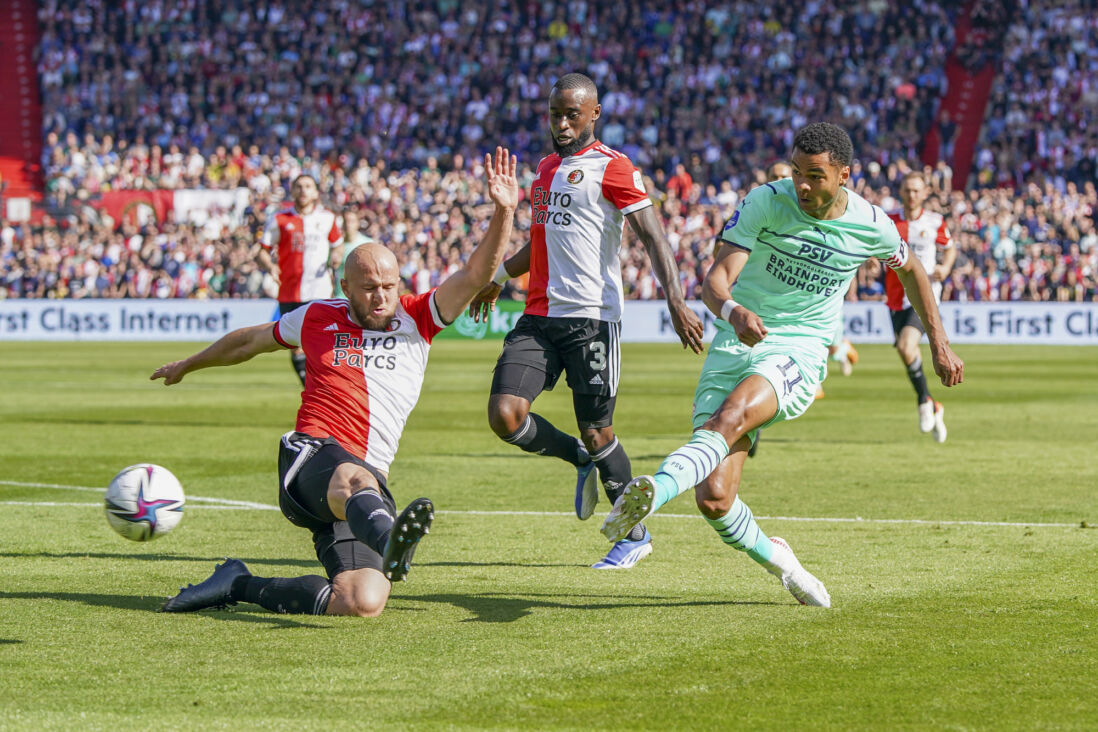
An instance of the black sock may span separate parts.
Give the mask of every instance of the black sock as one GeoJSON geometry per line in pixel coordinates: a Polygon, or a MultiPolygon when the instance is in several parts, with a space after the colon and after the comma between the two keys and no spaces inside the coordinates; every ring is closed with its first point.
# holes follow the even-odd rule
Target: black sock
{"type": "Polygon", "coordinates": [[[931,398],[923,370],[922,365],[921,357],[917,357],[913,363],[907,366],[908,376],[917,394],[917,400],[920,405],[931,398]]]}
{"type": "Polygon", "coordinates": [[[541,416],[530,412],[527,418],[517,431],[503,438],[506,442],[516,445],[526,452],[557,457],[575,466],[585,464],[587,460],[580,457],[587,455],[577,438],[562,432],[541,416]]]}
{"type": "Polygon", "coordinates": [[[325,614],[330,598],[331,586],[327,579],[316,575],[310,575],[294,578],[265,578],[253,576],[238,577],[234,582],[231,593],[232,599],[257,604],[275,613],[280,613],[321,615],[325,614]]]}
{"type": "Polygon", "coordinates": [[[303,385],[304,385],[306,378],[306,358],[304,353],[291,352],[290,358],[292,367],[303,385]]]}
{"type": "Polygon", "coordinates": [[[362,490],[347,500],[344,508],[348,526],[355,538],[372,548],[380,554],[384,554],[389,535],[395,521],[395,517],[389,503],[378,493],[372,490],[362,490]]]}
{"type": "Polygon", "coordinates": [[[632,478],[631,463],[624,449],[616,437],[612,441],[601,448],[591,455],[598,469],[605,493],[611,504],[620,496],[626,485],[632,478]]]}

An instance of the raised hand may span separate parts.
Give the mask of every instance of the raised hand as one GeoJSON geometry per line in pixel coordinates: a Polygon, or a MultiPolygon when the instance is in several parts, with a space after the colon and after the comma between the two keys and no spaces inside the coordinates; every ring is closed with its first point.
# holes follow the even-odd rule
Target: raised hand
{"type": "Polygon", "coordinates": [[[486,154],[484,164],[488,185],[488,193],[493,202],[499,207],[514,209],[518,204],[518,183],[516,174],[517,162],[517,157],[511,156],[507,148],[497,147],[494,161],[490,154],[486,154]]]}

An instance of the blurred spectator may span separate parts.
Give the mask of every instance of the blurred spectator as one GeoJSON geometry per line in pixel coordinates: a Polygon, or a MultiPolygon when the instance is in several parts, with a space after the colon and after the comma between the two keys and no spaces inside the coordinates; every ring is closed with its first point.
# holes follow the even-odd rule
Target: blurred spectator
{"type": "MultiPolygon", "coordinates": [[[[556,6],[463,2],[367,4],[328,0],[296,2],[43,0],[39,65],[44,121],[48,217],[41,226],[5,226],[0,234],[0,297],[259,297],[262,277],[253,263],[260,222],[301,172],[317,179],[324,206],[360,213],[362,233],[397,251],[406,285],[417,292],[434,285],[458,267],[490,210],[472,167],[484,150],[502,142],[521,155],[526,186],[532,165],[547,151],[543,99],[554,79],[565,70],[583,70],[600,84],[606,120],[598,133],[640,165],[677,255],[683,285],[693,298],[712,259],[713,241],[743,194],[763,180],[766,165],[788,157],[793,131],[808,121],[830,120],[850,129],[858,156],[850,177],[853,189],[891,210],[900,177],[912,168],[944,81],[943,62],[952,46],[956,3],[815,0],[798,6],[737,2],[720,5],[689,3],[661,10],[634,0],[606,4],[579,0],[556,6]],[[252,204],[241,226],[215,214],[205,222],[115,223],[91,207],[98,195],[115,189],[247,188],[252,204]]],[[[1098,124],[1098,18],[1092,0],[1029,0],[1004,35],[1003,72],[996,81],[976,160],[976,189],[957,192],[945,160],[926,172],[934,190],[926,206],[945,213],[960,255],[944,299],[1095,299],[1098,244],[1094,222],[1098,124]]],[[[621,253],[628,297],[660,297],[639,245],[627,231],[621,253]]],[[[858,294],[880,297],[873,271],[859,272],[858,294]]],[[[517,242],[530,215],[520,209],[517,242]]]]}

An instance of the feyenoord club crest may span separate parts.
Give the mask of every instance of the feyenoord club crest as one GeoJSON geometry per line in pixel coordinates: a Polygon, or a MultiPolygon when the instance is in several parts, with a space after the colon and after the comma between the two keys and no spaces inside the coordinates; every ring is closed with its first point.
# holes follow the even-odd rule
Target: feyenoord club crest
{"type": "Polygon", "coordinates": [[[579,183],[583,178],[583,170],[576,169],[569,173],[566,179],[568,183],[574,185],[579,183]]]}
{"type": "Polygon", "coordinates": [[[400,326],[400,320],[395,318],[391,320],[386,329],[386,332],[392,332],[398,330],[400,326]]]}

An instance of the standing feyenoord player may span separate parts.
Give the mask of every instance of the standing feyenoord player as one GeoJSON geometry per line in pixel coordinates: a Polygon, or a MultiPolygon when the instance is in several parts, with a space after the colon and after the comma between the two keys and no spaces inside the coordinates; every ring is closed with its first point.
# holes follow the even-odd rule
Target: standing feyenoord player
{"type": "MultiPolygon", "coordinates": [[[[320,206],[317,183],[309,174],[296,176],[291,185],[292,209],[277,211],[269,217],[263,233],[260,252],[257,259],[261,267],[268,271],[279,287],[278,298],[280,316],[292,311],[308,301],[333,297],[332,271],[343,259],[342,237],[335,214],[320,206]],[[271,257],[271,250],[276,251],[277,263],[271,257]]],[[[291,365],[304,386],[305,380],[305,353],[299,348],[291,349],[291,365]]]]}
{"type": "MultiPolygon", "coordinates": [[[[678,277],[676,264],[639,172],[625,155],[605,147],[594,136],[594,126],[601,113],[596,86],[589,77],[572,72],[558,79],[549,96],[549,127],[555,153],[540,160],[531,192],[532,218],[530,242],[501,266],[493,283],[475,298],[471,311],[474,318],[485,317],[507,279],[529,272],[529,289],[524,313],[507,337],[495,370],[489,405],[489,423],[499,437],[525,451],[560,458],[577,467],[575,509],[579,519],[589,519],[598,500],[597,477],[601,477],[606,494],[612,503],[632,476],[629,458],[613,432],[612,424],[620,367],[620,322],[624,299],[618,255],[626,219],[648,252],[654,273],[664,289],[673,326],[684,347],[702,352],[702,322],[685,304],[678,277]],[[536,397],[554,385],[565,371],[583,444],[529,410],[536,397]]],[[[601,569],[627,569],[651,552],[651,538],[644,526],[638,526],[594,566],[601,569]]]]}
{"type": "Polygon", "coordinates": [[[407,418],[420,395],[431,339],[464,310],[501,262],[511,233],[518,192],[514,160],[499,147],[494,161],[486,155],[485,168],[489,194],[496,208],[484,238],[464,267],[434,289],[420,295],[399,295],[400,276],[395,256],[379,244],[359,245],[348,259],[342,286],[349,299],[316,301],[284,315],[279,321],[233,331],[196,355],[158,368],[151,377],[173,385],[193,370],[241,363],[262,352],[301,346],[307,354],[307,373],[295,430],[282,436],[279,455],[280,507],[291,523],[311,530],[317,556],[327,572],[327,578],[315,575],[293,578],[253,577],[241,560],[229,559],[200,584],[186,587],[162,606],[165,612],[186,612],[247,601],[276,612],[316,614],[376,616],[384,610],[393,581],[405,578],[418,540],[426,533],[433,517],[433,504],[426,498],[415,499],[397,518],[386,478],[407,418]]]}
{"type": "MultiPolygon", "coordinates": [[[[924,206],[929,190],[922,173],[914,171],[903,178],[899,192],[903,207],[901,212],[890,214],[902,238],[906,240],[930,277],[935,301],[940,299],[943,281],[948,277],[957,256],[957,252],[942,214],[926,210],[924,206]],[[943,261],[939,264],[936,257],[940,249],[943,253],[943,261]]],[[[920,432],[932,432],[936,441],[941,443],[946,440],[947,432],[944,420],[944,407],[931,396],[923,370],[920,349],[920,341],[924,333],[923,325],[894,272],[886,271],[886,294],[895,336],[895,345],[917,396],[920,432]]]]}

